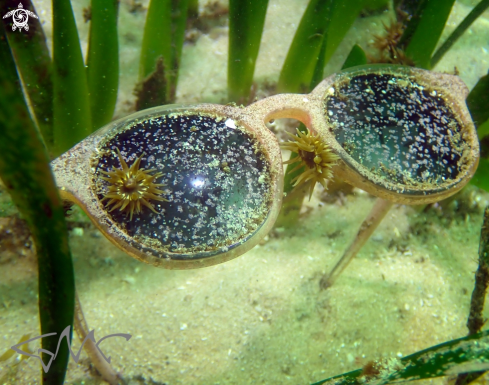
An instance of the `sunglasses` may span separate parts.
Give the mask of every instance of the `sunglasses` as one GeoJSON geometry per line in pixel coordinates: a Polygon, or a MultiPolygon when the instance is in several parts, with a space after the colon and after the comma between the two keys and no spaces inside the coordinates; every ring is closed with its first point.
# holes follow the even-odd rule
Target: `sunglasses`
{"type": "Polygon", "coordinates": [[[275,136],[265,124],[273,119],[292,118],[301,121],[307,128],[307,132],[300,132],[281,147],[298,153],[299,166],[306,170],[294,182],[310,183],[311,193],[316,181],[324,185],[332,173],[348,183],[383,199],[402,204],[423,204],[437,201],[456,193],[470,180],[478,165],[479,145],[475,129],[465,103],[467,88],[458,77],[407,67],[373,65],[353,68],[326,78],[309,95],[283,94],[268,97],[246,107],[203,104],[188,106],[162,106],[138,112],[108,124],[53,161],[52,166],[62,198],[79,205],[108,239],[128,254],[144,262],[170,269],[200,268],[233,259],[254,247],[271,229],[279,213],[283,196],[283,166],[281,148],[275,136]]]}

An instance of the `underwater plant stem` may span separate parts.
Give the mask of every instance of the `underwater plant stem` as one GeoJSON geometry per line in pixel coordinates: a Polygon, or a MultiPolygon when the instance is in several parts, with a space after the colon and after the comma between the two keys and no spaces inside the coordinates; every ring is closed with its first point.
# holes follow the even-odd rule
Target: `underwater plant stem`
{"type": "Polygon", "coordinates": [[[138,108],[147,108],[169,103],[175,102],[176,89],[181,55],[185,38],[185,31],[189,0],[152,0],[149,5],[144,30],[140,61],[139,74],[140,81],[147,86],[157,88],[152,92],[154,96],[150,99],[143,100],[138,103],[138,108]],[[159,81],[152,80],[151,76],[159,76],[159,81]]]}
{"type": "Polygon", "coordinates": [[[364,1],[352,0],[310,0],[291,44],[281,71],[277,86],[277,91],[290,93],[307,92],[312,82],[317,84],[318,80],[322,80],[324,68],[356,19],[364,5],[364,1]]]}
{"type": "Polygon", "coordinates": [[[185,37],[185,31],[187,23],[189,0],[173,0],[172,5],[172,58],[172,70],[170,73],[170,94],[172,98],[171,100],[174,101],[177,87],[179,70],[185,37]]]}
{"type": "Polygon", "coordinates": [[[307,91],[312,79],[321,48],[336,1],[332,0],[321,1],[319,0],[311,0],[308,4],[290,47],[279,77],[277,88],[277,92],[292,92],[294,93],[307,91]],[[300,71],[296,70],[300,67],[300,71]]]}
{"type": "Polygon", "coordinates": [[[140,80],[142,80],[154,71],[158,57],[162,57],[166,69],[171,69],[171,33],[171,1],[167,0],[165,1],[151,1],[148,8],[147,17],[145,24],[143,40],[141,50],[139,73],[140,80]]]}
{"type": "Polygon", "coordinates": [[[320,281],[320,289],[326,289],[331,287],[339,276],[357,254],[378,226],[382,220],[391,208],[394,203],[378,198],[367,217],[363,222],[355,238],[348,248],[329,274],[329,275],[323,277],[320,281]]]}
{"type": "Polygon", "coordinates": [[[359,45],[355,44],[352,48],[342,67],[342,70],[356,66],[362,65],[366,65],[368,62],[367,57],[365,52],[359,45]]]}
{"type": "MultiPolygon", "coordinates": [[[[484,212],[483,224],[481,228],[481,233],[479,247],[479,263],[478,268],[475,274],[475,283],[471,298],[471,302],[469,315],[467,325],[469,331],[468,336],[480,332],[485,322],[483,314],[486,293],[489,286],[489,205],[484,212]]],[[[465,385],[475,380],[484,374],[484,371],[478,371],[480,372],[466,373],[459,374],[456,381],[455,385],[465,385]]]]}
{"type": "Polygon", "coordinates": [[[119,78],[119,54],[117,29],[118,1],[95,0],[91,0],[91,15],[89,41],[87,60],[87,79],[90,96],[90,104],[92,116],[93,131],[108,123],[112,118],[115,108],[117,98],[119,78]]]}
{"type": "Polygon", "coordinates": [[[477,333],[481,330],[484,323],[483,311],[486,293],[489,286],[489,207],[486,207],[484,214],[484,218],[482,227],[479,248],[479,265],[475,275],[475,285],[472,294],[470,312],[467,323],[467,326],[469,330],[469,335],[477,333]]]}
{"type": "Polygon", "coordinates": [[[385,385],[444,376],[465,371],[474,371],[481,367],[487,367],[487,345],[489,338],[489,330],[477,334],[436,345],[397,360],[393,359],[373,361],[378,374],[367,374],[364,368],[352,371],[317,382],[311,385],[351,385],[370,384],[385,385]]]}
{"type": "Polygon", "coordinates": [[[53,111],[54,121],[53,132],[54,138],[53,155],[58,156],[92,133],[92,124],[88,85],[85,66],[83,60],[78,32],[70,0],[53,0],[53,111]]]}
{"type": "MultiPolygon", "coordinates": [[[[47,151],[27,109],[11,51],[6,38],[2,22],[0,25],[0,176],[19,211],[28,224],[35,244],[38,262],[39,315],[42,334],[53,333],[62,333],[65,328],[73,323],[74,301],[74,274],[63,207],[51,170],[47,151]]],[[[69,357],[67,344],[57,344],[57,338],[42,338],[42,362],[49,362],[51,358],[46,352],[57,352],[57,356],[47,372],[42,372],[42,384],[63,385],[69,357]]],[[[71,341],[71,332],[67,338],[71,341]]]]}
{"type": "Polygon", "coordinates": [[[302,201],[307,194],[310,188],[312,181],[309,181],[304,184],[303,184],[296,186],[283,198],[282,205],[286,205],[291,202],[297,200],[299,197],[302,205],[302,201]]]}
{"type": "Polygon", "coordinates": [[[228,100],[241,103],[248,99],[252,84],[256,60],[260,45],[265,19],[268,4],[268,0],[262,0],[251,2],[247,0],[230,0],[229,5],[229,44],[228,67],[228,75],[227,79],[228,87],[228,100]]]}
{"type": "MultiPolygon", "coordinates": [[[[470,92],[466,99],[466,102],[473,120],[477,128],[479,137],[481,139],[489,133],[489,130],[482,128],[482,125],[489,121],[489,73],[480,78],[470,92]]],[[[486,152],[487,144],[482,140],[482,153],[486,152]]]]}
{"type": "Polygon", "coordinates": [[[75,293],[75,305],[74,328],[81,342],[85,341],[84,348],[92,363],[103,378],[106,381],[111,385],[119,385],[124,383],[118,376],[110,365],[101,355],[95,344],[91,339],[87,338],[89,328],[84,315],[79,298],[77,293],[75,293]]]}
{"type": "MultiPolygon", "coordinates": [[[[21,34],[18,30],[14,31],[10,28],[6,28],[6,35],[15,60],[17,70],[22,80],[23,86],[28,97],[35,121],[42,135],[43,140],[49,151],[51,150],[53,143],[53,95],[52,72],[52,64],[48,49],[44,32],[40,22],[36,20],[29,25],[29,31],[23,30],[21,34]]],[[[3,11],[12,10],[18,7],[19,2],[16,0],[6,0],[1,2],[3,11]]],[[[35,13],[36,11],[31,0],[21,1],[25,9],[35,13]]],[[[7,25],[13,23],[12,18],[8,18],[9,21],[7,25]]]]}
{"type": "Polygon", "coordinates": [[[334,7],[332,16],[329,21],[327,33],[327,41],[325,45],[324,57],[319,59],[323,61],[323,69],[327,65],[348,32],[364,7],[369,3],[369,1],[349,0],[337,0],[334,7]]]}
{"type": "Polygon", "coordinates": [[[310,186],[309,188],[311,182],[306,182],[305,184],[299,185],[292,189],[284,198],[282,202],[282,206],[278,217],[275,223],[274,228],[292,228],[296,226],[298,222],[302,205],[304,199],[308,193],[310,186]]]}
{"type": "Polygon", "coordinates": [[[483,0],[472,9],[472,10],[457,27],[441,46],[435,53],[431,59],[431,68],[433,68],[458,39],[470,26],[489,6],[489,0],[483,0]]]}
{"type": "Polygon", "coordinates": [[[199,13],[199,1],[197,0],[189,0],[188,3],[188,15],[187,13],[188,18],[190,18],[194,19],[198,17],[199,13]]]}
{"type": "Polygon", "coordinates": [[[416,12],[408,23],[399,43],[399,48],[404,49],[406,55],[415,62],[416,66],[425,69],[430,69],[432,52],[434,52],[449,16],[455,0],[424,0],[419,2],[416,12]]]}

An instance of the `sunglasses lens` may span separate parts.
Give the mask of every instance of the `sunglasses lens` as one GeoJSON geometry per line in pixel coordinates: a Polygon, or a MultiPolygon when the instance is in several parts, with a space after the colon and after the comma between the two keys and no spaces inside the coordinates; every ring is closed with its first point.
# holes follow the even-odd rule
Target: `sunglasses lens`
{"type": "Polygon", "coordinates": [[[113,222],[134,240],[133,244],[144,252],[173,259],[201,259],[228,251],[244,243],[257,231],[267,218],[272,197],[272,190],[267,159],[258,141],[231,119],[191,112],[165,115],[130,121],[109,132],[100,143],[98,154],[94,160],[93,182],[97,192],[97,197],[113,222]]]}
{"type": "Polygon", "coordinates": [[[461,124],[449,95],[437,89],[421,84],[411,75],[384,73],[370,73],[364,72],[352,76],[347,74],[331,88],[325,102],[326,115],[338,141],[343,148],[353,159],[370,171],[379,182],[385,181],[402,187],[406,186],[416,188],[423,186],[428,189],[457,179],[462,172],[467,169],[469,147],[465,140],[461,124]]]}

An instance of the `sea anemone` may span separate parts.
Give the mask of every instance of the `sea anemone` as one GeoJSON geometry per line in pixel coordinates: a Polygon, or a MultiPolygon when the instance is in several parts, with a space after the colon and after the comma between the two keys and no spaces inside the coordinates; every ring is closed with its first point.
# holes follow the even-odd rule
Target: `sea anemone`
{"type": "Polygon", "coordinates": [[[110,172],[100,171],[108,176],[106,177],[99,177],[109,183],[108,191],[102,200],[110,199],[106,205],[107,207],[113,205],[109,211],[110,212],[118,208],[121,211],[126,211],[126,215],[129,215],[131,221],[134,213],[139,214],[142,210],[141,204],[151,209],[154,213],[158,213],[153,206],[148,200],[169,201],[161,196],[164,192],[158,188],[166,185],[154,183],[155,179],[164,175],[159,172],[153,175],[149,174],[155,171],[155,169],[146,170],[139,167],[144,153],[129,167],[124,160],[119,150],[116,148],[122,169],[113,168],[110,172]]]}
{"type": "Polygon", "coordinates": [[[384,31],[383,35],[373,35],[374,41],[373,46],[381,52],[387,51],[391,51],[396,49],[404,30],[404,25],[400,22],[392,21],[388,26],[383,22],[384,31]]]}
{"type": "Polygon", "coordinates": [[[374,35],[373,47],[377,49],[379,53],[379,58],[370,58],[370,62],[381,63],[388,63],[414,66],[414,62],[410,58],[406,56],[405,52],[398,46],[404,31],[405,27],[402,21],[392,21],[388,26],[383,22],[384,31],[384,35],[374,35]]]}
{"type": "Polygon", "coordinates": [[[283,164],[292,164],[298,162],[300,163],[289,172],[289,174],[303,167],[305,168],[303,172],[292,180],[294,187],[303,183],[309,183],[309,199],[311,198],[315,185],[319,182],[327,190],[327,182],[332,176],[332,169],[339,157],[331,150],[327,144],[322,141],[318,134],[313,134],[306,127],[306,133],[297,129],[297,135],[286,133],[294,139],[285,143],[280,144],[282,149],[291,151],[298,154],[298,156],[287,161],[283,164]]]}

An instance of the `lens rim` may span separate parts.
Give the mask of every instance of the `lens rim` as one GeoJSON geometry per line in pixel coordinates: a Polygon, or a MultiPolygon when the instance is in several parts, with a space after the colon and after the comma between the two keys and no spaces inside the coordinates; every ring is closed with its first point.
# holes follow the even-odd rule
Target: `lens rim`
{"type": "Polygon", "coordinates": [[[379,197],[403,204],[422,204],[438,201],[453,194],[466,185],[476,171],[479,159],[479,144],[476,131],[465,103],[468,90],[464,83],[456,76],[438,73],[410,67],[391,65],[368,65],[364,66],[353,67],[327,78],[316,87],[311,94],[316,99],[321,99],[321,106],[316,105],[313,112],[312,127],[332,148],[342,158],[334,170],[335,174],[349,183],[379,197]],[[443,94],[446,104],[450,106],[461,126],[464,140],[468,147],[467,158],[467,163],[456,179],[428,187],[420,184],[413,186],[387,180],[376,175],[349,155],[336,139],[334,133],[334,127],[329,123],[324,111],[324,106],[331,93],[331,89],[339,86],[353,77],[367,74],[387,74],[399,77],[405,77],[422,86],[439,91],[443,94]]]}
{"type": "Polygon", "coordinates": [[[243,254],[259,243],[271,229],[279,213],[283,192],[283,175],[280,150],[277,139],[265,126],[261,127],[249,126],[241,109],[230,106],[224,106],[209,104],[195,106],[184,106],[174,105],[157,107],[132,114],[105,126],[51,163],[59,186],[62,197],[78,204],[85,211],[92,221],[109,240],[126,253],[143,262],[169,269],[185,269],[206,267],[224,262],[243,254]],[[126,129],[126,127],[148,119],[171,114],[178,114],[182,115],[199,114],[216,118],[231,119],[259,142],[270,176],[271,196],[267,217],[255,232],[228,247],[227,252],[220,249],[190,253],[179,253],[157,250],[126,233],[109,215],[103,202],[99,200],[96,187],[93,182],[95,175],[95,165],[98,160],[99,151],[107,139],[126,129]]]}

